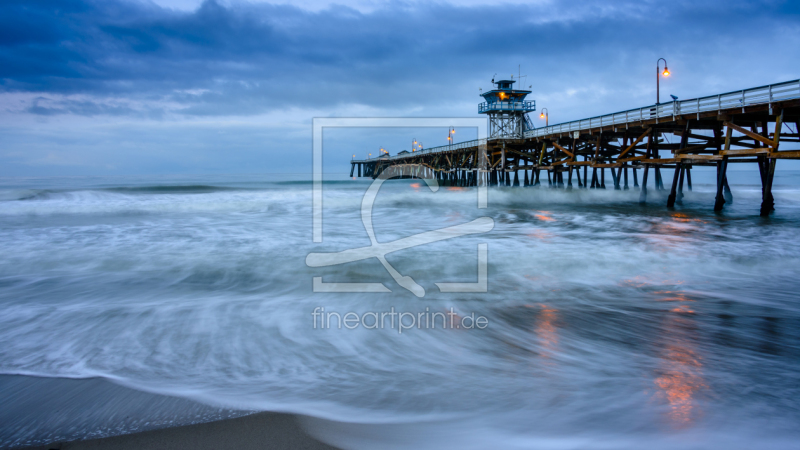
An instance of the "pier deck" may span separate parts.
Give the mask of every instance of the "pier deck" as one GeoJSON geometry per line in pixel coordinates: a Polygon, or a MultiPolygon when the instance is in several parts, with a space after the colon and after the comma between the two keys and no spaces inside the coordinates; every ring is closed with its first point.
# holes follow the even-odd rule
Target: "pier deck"
{"type": "Polygon", "coordinates": [[[757,163],[762,181],[763,194],[761,215],[766,216],[773,210],[772,183],[777,159],[800,159],[800,150],[781,150],[781,143],[800,143],[800,79],[788,82],[694,99],[665,103],[526,131],[517,138],[481,139],[391,156],[351,161],[351,175],[376,177],[389,166],[402,166],[407,176],[434,176],[444,185],[473,186],[483,182],[490,185],[521,186],[540,185],[540,171],[546,171],[549,184],[556,187],[572,187],[574,177],[578,188],[606,188],[605,171],[609,168],[613,189],[629,189],[629,169],[635,187],[641,187],[640,202],[646,202],[648,180],[652,171],[655,189],[664,189],[661,169],[675,169],[667,206],[680,202],[684,185],[691,190],[691,169],[695,166],[715,166],[717,170],[717,191],[715,210],[719,211],[731,198],[726,173],[729,163],[757,163]],[[637,173],[638,168],[643,172],[640,186],[637,173]],[[521,183],[519,171],[524,171],[521,183]]]}

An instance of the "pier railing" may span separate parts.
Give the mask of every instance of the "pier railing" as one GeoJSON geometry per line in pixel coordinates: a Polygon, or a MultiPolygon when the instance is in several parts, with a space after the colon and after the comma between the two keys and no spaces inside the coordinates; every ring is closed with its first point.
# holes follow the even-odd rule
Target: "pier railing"
{"type": "MultiPolygon", "coordinates": [[[[717,111],[760,104],[771,104],[775,102],[800,98],[800,79],[792,81],[721,94],[680,101],[675,101],[574,121],[538,128],[524,132],[524,138],[532,138],[567,132],[588,130],[613,125],[622,125],[635,122],[668,117],[674,119],[676,115],[697,114],[704,112],[717,111]]],[[[455,144],[434,147],[400,155],[392,155],[389,159],[402,159],[421,154],[435,153],[479,146],[486,143],[488,139],[484,138],[455,144]]],[[[515,102],[501,102],[511,104],[515,102]]]]}
{"type": "Polygon", "coordinates": [[[800,98],[800,79],[787,82],[710,96],[680,101],[674,101],[606,115],[548,126],[525,132],[524,137],[539,137],[557,133],[585,130],[607,126],[668,117],[673,118],[678,115],[697,114],[704,112],[716,111],[759,104],[769,104],[778,101],[800,98]]]}
{"type": "Polygon", "coordinates": [[[422,154],[436,153],[446,151],[475,147],[485,144],[487,141],[486,137],[481,139],[478,139],[459,143],[429,148],[428,149],[418,150],[414,152],[390,156],[389,159],[401,159],[416,156],[422,154]]]}
{"type": "Polygon", "coordinates": [[[482,113],[490,111],[526,112],[535,111],[535,101],[504,102],[486,102],[479,104],[479,113],[482,113]]]}

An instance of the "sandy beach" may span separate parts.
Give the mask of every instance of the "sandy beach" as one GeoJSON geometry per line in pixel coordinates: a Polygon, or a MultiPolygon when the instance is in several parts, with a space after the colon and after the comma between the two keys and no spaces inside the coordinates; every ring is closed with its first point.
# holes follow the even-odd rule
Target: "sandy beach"
{"type": "Polygon", "coordinates": [[[149,449],[153,450],[164,449],[189,448],[197,450],[208,449],[283,449],[326,450],[335,448],[315,440],[306,434],[299,426],[294,415],[265,412],[237,418],[172,428],[168,428],[98,439],[68,442],[58,442],[47,445],[34,447],[26,447],[27,450],[78,450],[113,449],[120,450],[149,449]]]}
{"type": "Polygon", "coordinates": [[[181,398],[144,392],[124,387],[101,378],[77,379],[18,376],[0,376],[0,404],[4,405],[0,412],[0,449],[167,449],[182,448],[205,449],[329,449],[334,448],[314,440],[302,430],[295,415],[219,408],[181,398]]]}

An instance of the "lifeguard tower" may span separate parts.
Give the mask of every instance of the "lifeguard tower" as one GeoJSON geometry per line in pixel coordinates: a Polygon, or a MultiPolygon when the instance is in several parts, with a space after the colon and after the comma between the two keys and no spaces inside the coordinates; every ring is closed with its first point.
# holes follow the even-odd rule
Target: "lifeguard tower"
{"type": "Polygon", "coordinates": [[[500,80],[496,82],[493,78],[492,83],[497,87],[480,95],[487,101],[479,105],[479,113],[489,115],[489,139],[524,139],[523,133],[533,127],[526,114],[535,110],[535,101],[524,100],[531,91],[515,89],[512,86],[516,80],[500,80]]]}

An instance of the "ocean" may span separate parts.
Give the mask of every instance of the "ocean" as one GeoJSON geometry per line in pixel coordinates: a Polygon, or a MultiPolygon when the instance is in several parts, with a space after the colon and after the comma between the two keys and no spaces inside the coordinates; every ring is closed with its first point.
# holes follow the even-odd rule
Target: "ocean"
{"type": "MultiPolygon", "coordinates": [[[[399,250],[385,256],[389,265],[424,288],[421,298],[399,285],[376,257],[329,267],[308,267],[309,253],[334,252],[371,245],[361,220],[361,200],[371,181],[328,174],[323,187],[323,242],[312,241],[312,185],[306,174],[121,177],[11,178],[0,180],[0,344],[0,448],[102,436],[237,416],[258,410],[297,413],[309,434],[342,448],[764,448],[797,448],[800,428],[800,172],[778,167],[774,190],[776,210],[770,218],[759,217],[760,191],[757,171],[729,171],[735,201],[714,214],[713,173],[696,168],[693,188],[673,210],[665,208],[667,191],[648,190],[648,203],[640,206],[636,190],[604,190],[528,188],[490,188],[486,209],[478,209],[475,188],[442,188],[433,193],[419,180],[394,180],[383,184],[372,212],[375,238],[383,243],[489,216],[493,230],[399,250]],[[436,283],[474,283],[478,278],[479,245],[488,247],[487,292],[441,293],[436,283]],[[383,283],[387,292],[314,292],[314,277],[326,283],[383,283]],[[405,313],[405,327],[373,319],[387,312],[405,313]],[[349,313],[360,320],[352,328],[339,319],[349,313]]],[[[671,171],[663,172],[669,188],[671,171]]]]}

